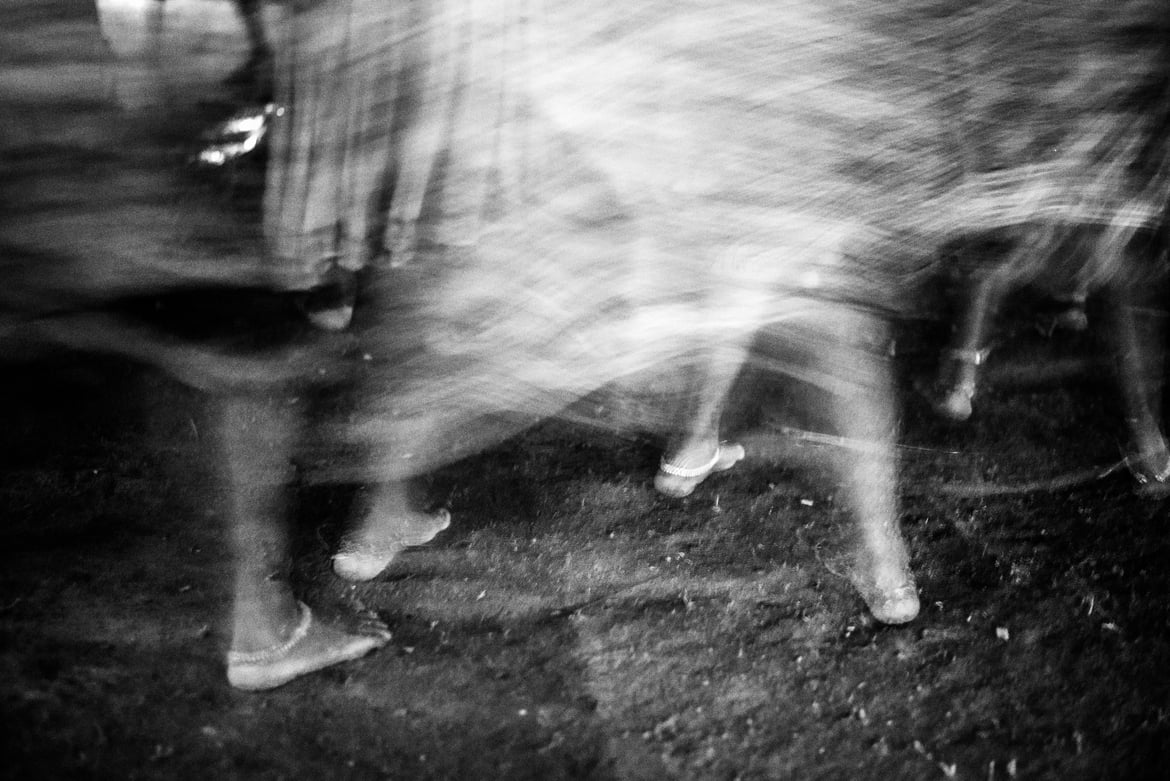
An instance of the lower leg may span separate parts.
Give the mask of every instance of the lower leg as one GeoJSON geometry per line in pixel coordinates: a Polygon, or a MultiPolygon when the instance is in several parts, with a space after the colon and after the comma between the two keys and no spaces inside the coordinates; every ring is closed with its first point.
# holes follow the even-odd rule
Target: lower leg
{"type": "Polygon", "coordinates": [[[688,390],[688,404],[681,429],[668,443],[654,485],[663,494],[677,498],[686,497],[711,473],[729,469],[745,456],[741,445],[720,442],[720,423],[727,395],[746,358],[747,348],[741,345],[715,347],[707,361],[696,369],[688,390]]]}
{"type": "Polygon", "coordinates": [[[857,522],[850,578],[877,620],[890,624],[906,623],[917,616],[920,606],[913,576],[909,566],[909,554],[900,530],[895,492],[896,478],[894,451],[896,425],[889,370],[877,356],[854,354],[838,365],[850,365],[855,376],[838,392],[831,394],[830,415],[841,436],[850,444],[839,456],[838,467],[849,507],[857,522]]]}
{"type": "Polygon", "coordinates": [[[1161,427],[1160,404],[1162,385],[1162,339],[1158,331],[1161,324],[1140,324],[1133,309],[1119,291],[1110,290],[1104,294],[1106,331],[1113,352],[1126,418],[1138,457],[1130,466],[1141,483],[1152,481],[1162,483],[1170,479],[1170,454],[1161,427]]]}
{"type": "Polygon", "coordinates": [[[286,494],[290,480],[289,454],[293,431],[287,405],[271,401],[239,398],[223,402],[221,428],[225,449],[226,482],[229,490],[235,572],[231,649],[228,654],[228,679],[234,687],[252,690],[273,688],[309,672],[358,657],[386,643],[389,637],[383,626],[371,626],[366,633],[353,634],[315,618],[309,608],[297,601],[288,579],[289,561],[286,494]]]}
{"type": "Polygon", "coordinates": [[[371,487],[362,497],[357,509],[360,516],[355,526],[346,536],[333,559],[334,573],[347,580],[354,581],[370,580],[385,570],[403,549],[428,543],[450,525],[450,513],[444,508],[430,514],[412,509],[405,481],[390,481],[371,487]]]}

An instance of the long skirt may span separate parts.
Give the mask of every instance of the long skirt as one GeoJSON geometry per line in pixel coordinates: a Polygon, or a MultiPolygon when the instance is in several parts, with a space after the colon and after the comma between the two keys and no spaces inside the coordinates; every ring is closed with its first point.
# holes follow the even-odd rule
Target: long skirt
{"type": "MultiPolygon", "coordinates": [[[[281,50],[283,125],[274,148],[266,223],[274,254],[306,285],[331,266],[380,269],[371,290],[377,302],[356,320],[370,379],[363,420],[353,421],[343,438],[402,442],[434,427],[400,422],[439,418],[456,428],[478,415],[550,414],[606,383],[651,375],[766,327],[813,355],[848,309],[898,313],[947,240],[1036,224],[1097,225],[1126,234],[1160,220],[1165,200],[1165,22],[1159,0],[1081,3],[1058,10],[1004,0],[871,3],[862,0],[687,2],[644,2],[631,7],[560,0],[441,0],[425,3],[346,0],[313,5],[296,13],[281,50]]],[[[838,366],[775,366],[826,387],[849,380],[849,361],[838,366]]]]}
{"type": "Polygon", "coordinates": [[[500,151],[501,134],[516,133],[521,107],[513,90],[533,48],[518,20],[523,2],[489,4],[453,2],[403,3],[384,0],[343,0],[310,4],[292,12],[274,32],[276,56],[276,107],[264,211],[264,229],[271,257],[273,281],[290,289],[309,288],[334,266],[354,272],[373,265],[408,264],[421,240],[456,246],[472,243],[480,221],[490,169],[516,172],[516,167],[492,158],[500,151]],[[425,201],[428,209],[425,234],[419,234],[425,201]]]}

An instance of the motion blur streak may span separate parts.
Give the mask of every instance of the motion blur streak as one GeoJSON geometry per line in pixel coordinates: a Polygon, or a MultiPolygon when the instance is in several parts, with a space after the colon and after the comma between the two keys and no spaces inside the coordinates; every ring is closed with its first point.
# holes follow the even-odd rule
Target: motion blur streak
{"type": "Polygon", "coordinates": [[[358,1],[317,6],[294,17],[286,50],[310,58],[328,110],[298,116],[295,99],[275,152],[305,158],[345,150],[330,172],[346,200],[312,201],[316,188],[290,174],[271,181],[275,197],[268,218],[269,237],[290,256],[323,259],[320,238],[342,236],[346,250],[379,262],[368,306],[358,324],[367,360],[363,413],[340,428],[339,440],[364,443],[390,459],[373,471],[400,476],[452,456],[435,441],[433,458],[420,457],[418,439],[438,421],[474,441],[470,422],[482,414],[548,415],[605,383],[674,374],[718,345],[737,343],[768,324],[769,345],[753,354],[770,367],[836,389],[867,381],[862,352],[882,344],[881,334],[856,334],[854,356],[817,364],[818,345],[841,339],[833,326],[850,308],[892,316],[913,307],[916,285],[936,270],[939,244],[992,232],[1047,224],[1062,229],[1091,225],[1120,236],[1157,226],[1166,209],[1167,20],[1163,3],[1146,0],[1051,5],[1009,2],[643,2],[634,7],[563,2],[384,4],[358,1]],[[774,361],[795,346],[814,362],[774,361]],[[341,60],[312,60],[320,51],[343,52],[341,60]],[[340,109],[361,100],[363,111],[340,109]]]}
{"type": "Polygon", "coordinates": [[[102,33],[95,3],[78,0],[11,0],[0,5],[0,270],[0,309],[6,321],[102,304],[120,296],[148,294],[200,284],[252,284],[262,281],[257,247],[243,222],[212,206],[183,181],[177,159],[193,123],[197,92],[169,102],[125,108],[119,99],[125,71],[102,33]]]}

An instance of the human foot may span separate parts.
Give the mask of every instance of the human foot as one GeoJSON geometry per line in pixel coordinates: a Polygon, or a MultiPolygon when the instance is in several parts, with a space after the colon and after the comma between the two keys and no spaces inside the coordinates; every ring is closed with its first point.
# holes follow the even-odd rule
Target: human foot
{"type": "Polygon", "coordinates": [[[728,470],[745,457],[745,449],[737,443],[721,443],[716,446],[712,456],[702,452],[697,448],[683,448],[672,454],[662,458],[654,483],[656,489],[662,494],[675,498],[683,498],[691,494],[697,486],[711,474],[728,470]]]}
{"type": "Polygon", "coordinates": [[[913,575],[908,565],[895,563],[900,557],[891,556],[882,563],[874,563],[872,557],[870,565],[859,564],[848,572],[848,578],[861,595],[874,618],[882,623],[894,625],[906,623],[914,619],[920,611],[920,603],[913,575]]]}
{"type": "Polygon", "coordinates": [[[354,536],[345,538],[333,558],[333,569],[338,576],[348,581],[367,581],[375,577],[387,568],[402,550],[409,547],[426,544],[449,526],[451,517],[447,509],[441,509],[434,513],[407,513],[371,523],[368,519],[362,530],[354,536]]]}
{"type": "Polygon", "coordinates": [[[324,276],[318,285],[307,292],[301,300],[300,305],[310,323],[321,330],[333,332],[343,331],[348,328],[353,319],[357,294],[357,275],[352,271],[334,266],[324,276]]]}
{"type": "Polygon", "coordinates": [[[252,652],[229,651],[227,655],[227,675],[229,683],[235,688],[250,691],[261,691],[278,687],[298,677],[339,663],[356,659],[386,644],[391,637],[384,625],[364,625],[363,629],[369,629],[369,634],[351,634],[330,623],[315,619],[309,607],[302,603],[300,621],[287,640],[275,646],[252,652]]]}
{"type": "Polygon", "coordinates": [[[916,618],[920,610],[920,602],[916,587],[911,578],[893,586],[880,587],[876,584],[853,581],[874,618],[884,624],[895,625],[907,623],[916,618]]]}
{"type": "Polygon", "coordinates": [[[1139,485],[1139,493],[1146,496],[1159,498],[1170,494],[1170,454],[1164,446],[1149,446],[1141,453],[1129,457],[1126,462],[1139,485]]]}

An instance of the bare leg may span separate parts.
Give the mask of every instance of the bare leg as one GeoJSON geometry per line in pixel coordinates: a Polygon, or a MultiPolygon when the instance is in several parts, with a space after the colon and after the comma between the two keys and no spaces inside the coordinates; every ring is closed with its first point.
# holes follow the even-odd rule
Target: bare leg
{"type": "Polygon", "coordinates": [[[309,672],[361,656],[387,643],[389,636],[384,627],[371,627],[371,634],[352,634],[319,619],[295,598],[287,578],[289,563],[286,498],[290,476],[289,456],[294,432],[293,420],[283,400],[236,398],[223,402],[221,426],[225,455],[226,480],[229,489],[235,576],[231,650],[228,654],[228,681],[237,688],[256,690],[273,688],[309,672]]]}
{"type": "Polygon", "coordinates": [[[859,333],[872,335],[881,331],[881,325],[868,316],[860,314],[837,316],[835,324],[840,328],[837,339],[825,346],[826,364],[841,383],[830,391],[830,416],[840,435],[850,444],[840,454],[837,466],[847,500],[857,524],[850,578],[876,619],[887,624],[907,623],[918,615],[920,604],[898,520],[894,447],[896,425],[890,371],[884,357],[848,345],[859,333]],[[842,375],[842,367],[850,371],[848,379],[842,375]]]}
{"type": "Polygon", "coordinates": [[[973,413],[972,401],[977,392],[979,367],[985,362],[989,351],[987,347],[998,308],[1007,290],[1008,274],[1005,268],[998,268],[975,280],[960,308],[960,315],[952,345],[944,352],[935,386],[926,393],[932,406],[938,414],[957,422],[966,421],[973,413]]]}
{"type": "Polygon", "coordinates": [[[236,0],[237,10],[244,24],[249,47],[249,55],[247,61],[228,76],[227,83],[231,85],[249,86],[253,88],[256,100],[266,101],[272,99],[273,55],[264,29],[262,0],[236,0]]]}
{"type": "Polygon", "coordinates": [[[1140,483],[1164,484],[1170,477],[1170,452],[1161,430],[1160,407],[1162,364],[1162,338],[1157,332],[1163,323],[1140,325],[1131,306],[1119,290],[1111,289],[1104,292],[1106,331],[1114,355],[1126,418],[1137,455],[1130,465],[1140,483]]]}

